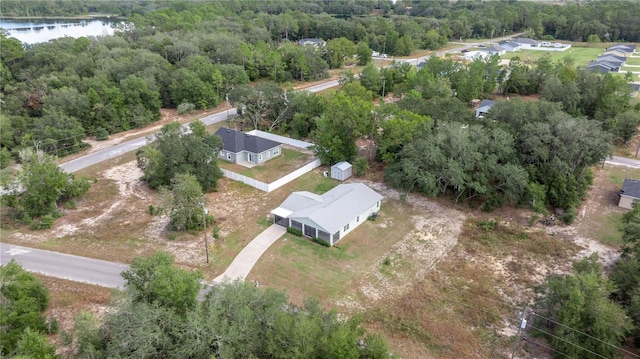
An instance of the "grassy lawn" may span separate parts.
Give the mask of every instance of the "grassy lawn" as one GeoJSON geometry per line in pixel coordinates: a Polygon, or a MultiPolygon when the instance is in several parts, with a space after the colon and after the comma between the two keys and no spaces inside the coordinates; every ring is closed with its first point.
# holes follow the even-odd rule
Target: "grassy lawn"
{"type": "Polygon", "coordinates": [[[299,168],[305,164],[311,161],[312,156],[301,152],[285,148],[283,148],[281,155],[262,164],[249,168],[222,160],[217,161],[220,167],[240,174],[266,183],[270,183],[299,168]]]}
{"type": "MultiPolygon", "coordinates": [[[[351,292],[364,275],[370,271],[375,263],[397,242],[413,229],[412,216],[418,213],[405,203],[392,199],[384,200],[377,221],[364,221],[361,225],[338,242],[336,246],[328,248],[312,242],[308,238],[295,236],[288,234],[269,248],[258,262],[249,276],[248,280],[257,280],[271,287],[286,289],[293,301],[301,303],[306,296],[318,297],[326,305],[351,292]]],[[[325,190],[330,186],[319,182],[314,188],[325,190]]]]}
{"type": "Polygon", "coordinates": [[[510,59],[518,56],[523,62],[532,64],[533,63],[540,58],[547,55],[554,61],[558,61],[568,57],[574,59],[576,66],[586,66],[591,61],[595,60],[597,56],[603,53],[603,48],[581,47],[574,47],[571,48],[562,52],[528,50],[522,50],[515,52],[511,52],[507,53],[500,58],[505,59],[510,59]]]}
{"type": "Polygon", "coordinates": [[[629,65],[640,65],[640,57],[629,57],[628,59],[627,57],[626,64],[629,65]]]}
{"type": "Polygon", "coordinates": [[[621,69],[621,71],[626,73],[627,72],[640,72],[640,65],[639,67],[629,66],[623,66],[621,69]]]}

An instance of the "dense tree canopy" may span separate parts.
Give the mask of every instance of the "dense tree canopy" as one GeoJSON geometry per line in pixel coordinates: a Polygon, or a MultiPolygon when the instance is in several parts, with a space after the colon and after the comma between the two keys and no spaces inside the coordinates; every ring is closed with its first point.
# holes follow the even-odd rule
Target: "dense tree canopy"
{"type": "Polygon", "coordinates": [[[115,357],[132,358],[203,358],[214,357],[237,358],[353,358],[374,359],[390,357],[385,342],[378,335],[367,335],[357,318],[339,318],[336,312],[323,310],[317,301],[308,299],[302,307],[289,303],[284,293],[274,289],[258,289],[254,285],[238,281],[214,286],[201,303],[196,300],[200,284],[198,274],[175,268],[171,255],[160,253],[152,257],[135,259],[130,270],[122,274],[126,280],[126,293],[114,301],[112,310],[106,316],[101,327],[84,313],[77,321],[75,334],[77,354],[82,357],[107,358],[115,357]]]}
{"type": "Polygon", "coordinates": [[[222,177],[222,173],[217,164],[217,155],[222,146],[222,141],[218,136],[208,133],[203,123],[199,121],[191,122],[189,132],[177,122],[165,125],[159,133],[155,135],[155,141],[139,150],[136,154],[139,166],[144,172],[143,178],[152,189],[164,186],[171,187],[173,178],[178,174],[191,174],[195,176],[201,187],[206,190],[217,190],[217,180],[222,177]]]}
{"type": "MultiPolygon", "coordinates": [[[[27,272],[16,262],[13,260],[0,267],[0,355],[4,357],[16,354],[28,355],[37,353],[28,351],[29,342],[42,340],[39,334],[46,333],[47,325],[42,315],[49,305],[49,295],[45,286],[31,274],[27,272]]],[[[49,350],[45,350],[48,354],[54,354],[49,350]]],[[[34,355],[34,357],[46,357],[44,356],[34,355]]],[[[45,344],[48,339],[44,338],[45,344]]]]}

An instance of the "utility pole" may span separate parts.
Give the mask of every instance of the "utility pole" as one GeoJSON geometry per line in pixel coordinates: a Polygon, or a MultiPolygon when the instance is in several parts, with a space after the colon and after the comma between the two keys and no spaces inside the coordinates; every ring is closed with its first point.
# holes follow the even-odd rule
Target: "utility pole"
{"type": "Polygon", "coordinates": [[[523,307],[520,319],[520,321],[518,324],[518,328],[514,344],[514,347],[512,353],[511,359],[514,359],[515,353],[517,349],[521,330],[525,328],[526,328],[527,320],[526,322],[525,315],[526,311],[526,307],[527,306],[523,307]]]}
{"type": "Polygon", "coordinates": [[[206,217],[208,213],[208,211],[205,207],[203,202],[203,213],[204,235],[205,249],[206,259],[206,263],[209,263],[208,240],[207,239],[207,225],[206,221],[207,219],[206,217]]]}

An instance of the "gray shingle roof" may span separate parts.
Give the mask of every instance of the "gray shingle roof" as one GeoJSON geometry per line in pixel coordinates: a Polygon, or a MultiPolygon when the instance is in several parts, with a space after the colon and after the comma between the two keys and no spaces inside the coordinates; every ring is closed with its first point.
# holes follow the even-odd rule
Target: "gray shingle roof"
{"type": "Polygon", "coordinates": [[[342,170],[346,170],[352,167],[352,166],[349,162],[345,161],[343,161],[338,163],[337,163],[332,166],[332,169],[335,168],[342,170]]]}
{"type": "Polygon", "coordinates": [[[361,214],[366,210],[371,207],[383,198],[382,196],[362,183],[340,184],[324,194],[319,196],[309,192],[293,192],[274,212],[281,213],[292,212],[287,218],[296,219],[307,219],[317,224],[319,229],[332,234],[338,231],[357,216],[361,214]]]}
{"type": "Polygon", "coordinates": [[[640,180],[638,180],[626,178],[624,181],[622,189],[619,194],[635,198],[640,198],[640,180]]]}
{"type": "Polygon", "coordinates": [[[518,38],[514,40],[516,42],[522,44],[536,45],[536,47],[539,43],[538,41],[528,38],[518,38]]]}
{"type": "Polygon", "coordinates": [[[493,46],[486,47],[479,50],[479,51],[486,52],[499,52],[504,51],[506,50],[502,47],[497,45],[491,45],[493,46]]]}
{"type": "Polygon", "coordinates": [[[238,153],[244,151],[248,151],[254,153],[260,153],[282,144],[275,141],[251,135],[238,131],[223,127],[218,129],[215,134],[221,137],[223,142],[223,149],[234,153],[238,153]]]}
{"type": "Polygon", "coordinates": [[[626,57],[613,54],[605,52],[605,53],[599,56],[598,55],[598,60],[603,59],[614,59],[616,60],[625,62],[627,59],[626,57]]]}

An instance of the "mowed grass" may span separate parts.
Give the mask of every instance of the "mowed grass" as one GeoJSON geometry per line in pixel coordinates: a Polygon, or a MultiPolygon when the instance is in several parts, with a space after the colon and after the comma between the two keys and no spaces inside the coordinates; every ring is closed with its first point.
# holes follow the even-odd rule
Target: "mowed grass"
{"type": "Polygon", "coordinates": [[[585,66],[602,54],[604,49],[600,48],[588,47],[578,47],[574,46],[569,49],[564,51],[549,51],[527,50],[522,50],[515,52],[509,52],[502,56],[501,59],[511,59],[518,56],[522,62],[529,64],[533,64],[539,59],[545,56],[549,56],[552,61],[560,61],[566,58],[570,58],[573,59],[576,66],[585,66]]]}
{"type": "MultiPolygon", "coordinates": [[[[376,221],[367,220],[330,248],[314,243],[305,237],[298,237],[288,234],[281,240],[272,245],[255,266],[248,279],[258,281],[272,287],[285,289],[294,302],[301,303],[305,297],[312,296],[318,298],[326,305],[351,292],[364,275],[377,269],[376,263],[386,254],[393,245],[415,228],[411,218],[417,212],[407,204],[387,197],[383,202],[376,221]]],[[[316,188],[325,186],[318,184],[316,188]]]]}
{"type": "Polygon", "coordinates": [[[217,160],[220,167],[240,174],[266,183],[270,183],[301,167],[306,163],[311,162],[312,156],[292,149],[283,148],[281,155],[259,165],[249,168],[222,160],[217,160]]]}
{"type": "Polygon", "coordinates": [[[626,65],[629,65],[640,66],[640,57],[628,57],[626,61],[626,65]]]}

